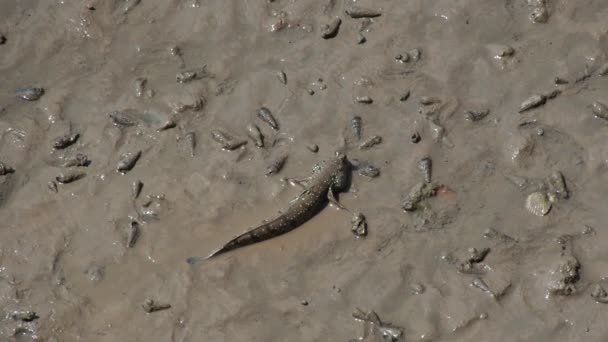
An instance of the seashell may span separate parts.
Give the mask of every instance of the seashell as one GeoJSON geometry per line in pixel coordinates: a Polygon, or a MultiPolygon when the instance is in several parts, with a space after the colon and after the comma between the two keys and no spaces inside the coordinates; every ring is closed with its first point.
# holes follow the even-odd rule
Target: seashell
{"type": "Polygon", "coordinates": [[[538,94],[534,94],[522,102],[519,112],[520,113],[522,113],[526,111],[540,106],[544,104],[545,104],[547,99],[545,95],[538,94]]]}
{"type": "Polygon", "coordinates": [[[548,178],[548,182],[551,193],[555,195],[559,199],[565,199],[569,198],[569,193],[565,181],[564,177],[562,173],[558,171],[554,171],[548,178]]]}
{"type": "Polygon", "coordinates": [[[428,157],[423,157],[418,163],[418,168],[424,179],[425,183],[429,183],[431,182],[432,174],[432,162],[431,158],[427,156],[428,157]]]}
{"type": "Polygon", "coordinates": [[[545,216],[551,209],[552,205],[549,199],[545,193],[538,192],[534,192],[527,197],[526,202],[526,209],[531,213],[537,216],[545,216]]]}

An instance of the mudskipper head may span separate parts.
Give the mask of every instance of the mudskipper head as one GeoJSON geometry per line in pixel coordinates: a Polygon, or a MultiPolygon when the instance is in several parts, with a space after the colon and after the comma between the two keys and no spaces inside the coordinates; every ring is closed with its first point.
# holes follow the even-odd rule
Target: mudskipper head
{"type": "Polygon", "coordinates": [[[334,161],[335,165],[334,167],[333,182],[332,186],[336,190],[342,190],[347,188],[349,182],[350,166],[351,166],[345,154],[341,152],[336,152],[334,161]]]}

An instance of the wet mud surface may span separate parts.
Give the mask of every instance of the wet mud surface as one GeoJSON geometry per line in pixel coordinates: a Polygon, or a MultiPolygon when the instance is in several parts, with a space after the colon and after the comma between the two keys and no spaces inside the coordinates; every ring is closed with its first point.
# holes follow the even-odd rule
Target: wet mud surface
{"type": "Polygon", "coordinates": [[[608,205],[608,3],[604,1],[519,0],[305,1],[136,1],[0,1],[0,308],[0,341],[349,341],[603,341],[607,340],[608,205]],[[286,209],[301,191],[282,178],[307,178],[318,161],[331,158],[337,150],[345,153],[353,166],[350,188],[338,196],[346,211],[329,205],[307,223],[286,234],[191,265],[185,259],[209,254],[237,235],[286,209]]]}

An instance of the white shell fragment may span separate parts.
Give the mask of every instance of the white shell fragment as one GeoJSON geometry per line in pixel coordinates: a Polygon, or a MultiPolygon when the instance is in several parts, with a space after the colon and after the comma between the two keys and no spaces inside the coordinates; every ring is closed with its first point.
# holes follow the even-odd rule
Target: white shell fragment
{"type": "Polygon", "coordinates": [[[549,199],[545,193],[539,192],[534,192],[527,197],[526,202],[526,209],[531,213],[537,216],[545,216],[551,209],[552,205],[549,199]]]}

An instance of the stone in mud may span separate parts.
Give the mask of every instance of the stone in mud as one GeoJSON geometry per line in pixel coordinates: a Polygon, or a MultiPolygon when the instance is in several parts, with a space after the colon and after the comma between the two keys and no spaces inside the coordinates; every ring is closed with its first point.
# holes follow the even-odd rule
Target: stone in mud
{"type": "Polygon", "coordinates": [[[549,13],[546,7],[547,6],[538,6],[533,9],[530,15],[530,20],[535,23],[545,23],[547,22],[549,17],[549,13]]]}
{"type": "Polygon", "coordinates": [[[132,183],[131,190],[132,198],[135,199],[137,199],[140,195],[144,185],[142,181],[140,180],[136,180],[132,183]]]}
{"type": "Polygon", "coordinates": [[[352,216],[351,221],[351,232],[357,237],[363,237],[367,235],[367,224],[366,219],[364,215],[358,212],[354,212],[352,216]]]}
{"type": "Polygon", "coordinates": [[[113,111],[108,114],[108,115],[115,126],[127,127],[136,125],[138,121],[130,112],[132,111],[113,111]]]}
{"type": "Polygon", "coordinates": [[[86,173],[80,171],[72,170],[68,170],[61,173],[56,177],[56,181],[62,184],[67,184],[76,181],[85,177],[86,173]]]}
{"type": "Polygon", "coordinates": [[[383,139],[381,138],[383,137],[375,135],[371,137],[364,141],[359,145],[359,149],[363,150],[368,149],[372,147],[381,143],[383,139]]]}
{"type": "Polygon", "coordinates": [[[260,148],[264,147],[264,137],[261,132],[258,126],[252,123],[251,123],[246,126],[247,133],[249,137],[254,143],[256,147],[260,148]]]}
{"type": "Polygon", "coordinates": [[[595,301],[599,303],[606,304],[608,303],[608,294],[604,288],[599,284],[596,284],[592,286],[590,294],[591,296],[595,301]]]}
{"type": "Polygon", "coordinates": [[[317,153],[319,150],[319,146],[315,144],[307,144],[306,147],[309,151],[313,153],[317,153]]]}
{"type": "Polygon", "coordinates": [[[369,8],[354,5],[350,5],[345,11],[345,13],[351,17],[356,19],[359,18],[369,18],[381,16],[381,12],[380,11],[369,8]]]}
{"type": "Polygon", "coordinates": [[[426,156],[419,160],[417,164],[418,171],[420,172],[423,178],[425,183],[431,183],[432,175],[432,161],[430,157],[426,156]]]}
{"type": "Polygon", "coordinates": [[[563,174],[559,171],[556,170],[548,177],[547,182],[549,186],[549,192],[554,194],[558,199],[565,199],[569,198],[569,194],[563,174]]]}
{"type": "Polygon", "coordinates": [[[53,142],[52,147],[55,149],[64,149],[75,143],[79,138],[81,136],[77,133],[73,133],[75,134],[67,134],[56,138],[53,142]]]}
{"type": "Polygon", "coordinates": [[[359,116],[354,116],[351,120],[351,129],[353,137],[358,141],[361,139],[362,133],[362,118],[359,116]]]}
{"type": "Polygon", "coordinates": [[[47,187],[54,193],[57,193],[58,191],[58,186],[56,181],[50,181],[47,183],[47,187]]]}
{"type": "Polygon", "coordinates": [[[15,311],[10,314],[10,315],[13,320],[27,322],[31,322],[39,318],[35,311],[15,311]]]}
{"type": "Polygon", "coordinates": [[[141,77],[134,79],[133,87],[135,94],[136,97],[141,97],[144,95],[147,82],[147,79],[141,77]]]}
{"type": "Polygon", "coordinates": [[[207,70],[207,69],[206,65],[199,69],[183,71],[177,74],[176,75],[176,81],[179,83],[188,83],[192,81],[201,79],[206,77],[210,77],[212,76],[207,70]]]}
{"type": "Polygon", "coordinates": [[[287,83],[287,76],[285,72],[280,70],[276,72],[276,76],[282,84],[286,85],[287,83]]]}
{"type": "Polygon", "coordinates": [[[580,262],[573,256],[567,255],[565,256],[561,256],[559,259],[549,271],[549,278],[546,283],[546,287],[549,293],[553,295],[566,296],[570,295],[576,292],[577,289],[575,285],[579,278],[580,262]]]}
{"type": "Polygon", "coordinates": [[[517,166],[524,166],[529,160],[534,150],[535,146],[535,140],[531,136],[523,134],[515,134],[509,137],[507,141],[503,146],[505,154],[509,161],[517,166]]]}
{"type": "Polygon", "coordinates": [[[178,141],[183,141],[188,152],[191,157],[194,157],[197,143],[196,135],[195,132],[187,132],[182,136],[178,136],[178,141]]]}
{"type": "Polygon", "coordinates": [[[355,98],[355,102],[363,104],[369,104],[373,103],[373,99],[371,97],[367,96],[358,96],[355,98]]]}
{"type": "Polygon", "coordinates": [[[44,88],[34,87],[30,87],[26,88],[20,88],[15,91],[16,96],[24,100],[29,101],[35,101],[39,99],[43,96],[45,92],[44,88]]]}
{"type": "Polygon", "coordinates": [[[257,115],[261,120],[269,125],[275,131],[279,129],[279,127],[276,120],[269,109],[266,107],[262,107],[258,109],[257,114],[257,115]]]}
{"type": "Polygon", "coordinates": [[[141,232],[140,231],[140,227],[138,222],[136,221],[131,221],[128,228],[127,235],[126,247],[129,248],[133,248],[139,238],[141,232]]]}
{"type": "Polygon", "coordinates": [[[321,32],[321,36],[323,39],[327,39],[334,38],[337,34],[341,23],[341,19],[339,17],[335,17],[330,20],[328,24],[324,25],[321,32]]]}
{"type": "Polygon", "coordinates": [[[422,105],[427,106],[436,104],[441,103],[441,100],[439,98],[435,97],[428,96],[424,96],[420,98],[419,103],[422,105]]]}
{"type": "Polygon", "coordinates": [[[487,108],[483,110],[469,110],[465,112],[464,116],[465,120],[471,121],[472,122],[476,122],[481,120],[487,116],[490,112],[487,108]]]}
{"type": "Polygon", "coordinates": [[[593,114],[598,118],[605,119],[603,120],[608,120],[608,106],[603,103],[599,101],[596,101],[591,104],[593,114]]]}
{"type": "Polygon", "coordinates": [[[67,158],[64,162],[64,167],[85,167],[90,165],[91,161],[87,156],[81,153],[77,153],[75,156],[67,158]]]}
{"type": "Polygon", "coordinates": [[[283,153],[271,159],[266,169],[265,175],[270,176],[278,173],[283,167],[288,157],[288,155],[284,153],[283,153]]]}
{"type": "Polygon", "coordinates": [[[142,152],[143,151],[139,150],[135,152],[127,152],[122,154],[117,164],[117,171],[124,174],[133,169],[137,162],[141,156],[142,152]]]}
{"type": "Polygon", "coordinates": [[[397,341],[403,336],[403,328],[399,327],[387,322],[382,321],[377,313],[373,311],[365,312],[359,309],[352,314],[355,319],[364,323],[363,336],[357,340],[365,342],[382,341],[397,341]]]}
{"type": "Polygon", "coordinates": [[[360,175],[372,178],[378,177],[380,174],[380,169],[371,164],[366,164],[358,168],[358,172],[360,175]]]}
{"type": "Polygon", "coordinates": [[[228,151],[232,151],[246,144],[248,142],[242,139],[238,139],[227,133],[223,131],[219,130],[212,130],[211,135],[212,139],[224,150],[228,151]]]}
{"type": "Polygon", "coordinates": [[[521,107],[520,105],[519,113],[522,113],[529,110],[540,106],[546,103],[547,97],[541,94],[534,94],[522,102],[521,107]]]}
{"type": "Polygon", "coordinates": [[[162,304],[148,298],[149,299],[146,299],[142,305],[143,310],[147,313],[151,313],[163,310],[166,310],[172,307],[171,306],[170,304],[162,304]]]}
{"type": "Polygon", "coordinates": [[[1,162],[0,163],[0,176],[4,176],[9,174],[14,173],[14,169],[11,167],[1,162]]]}

